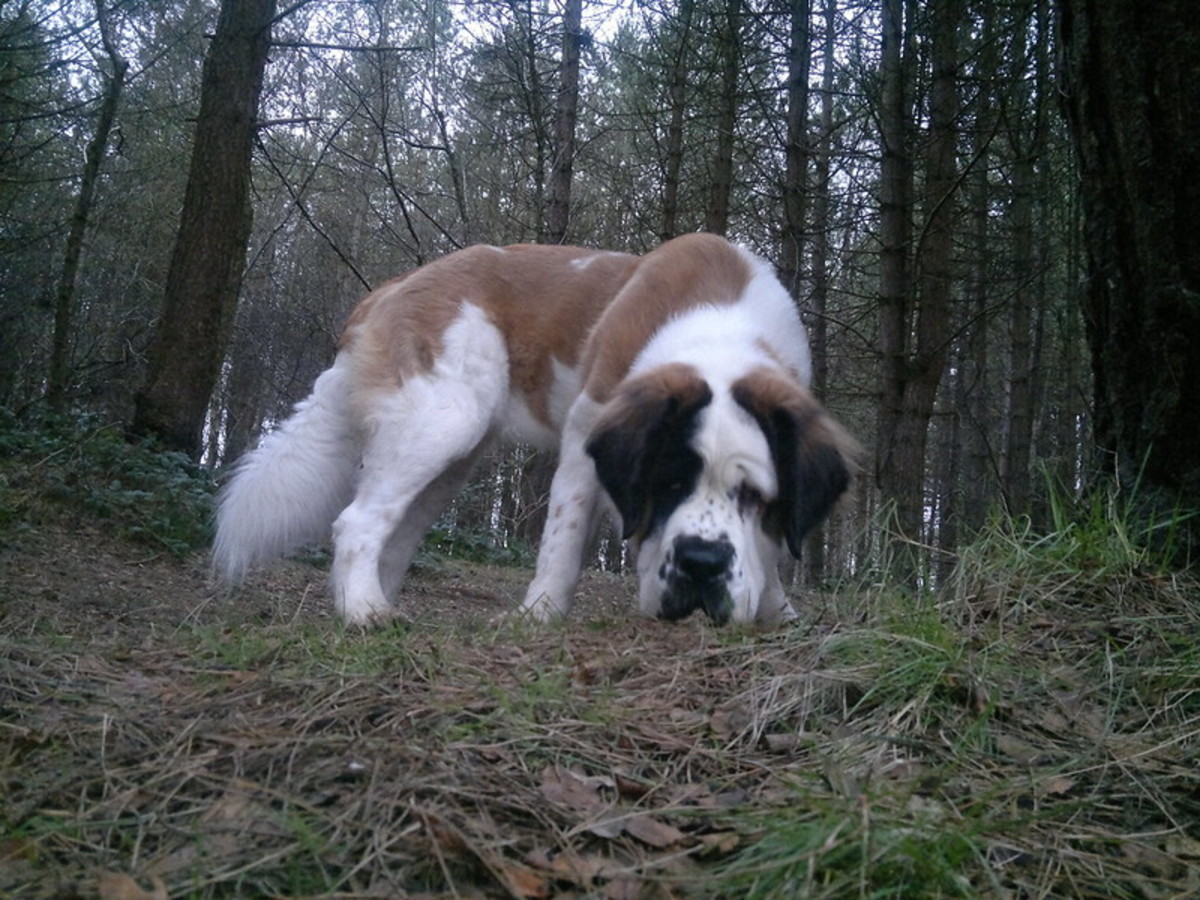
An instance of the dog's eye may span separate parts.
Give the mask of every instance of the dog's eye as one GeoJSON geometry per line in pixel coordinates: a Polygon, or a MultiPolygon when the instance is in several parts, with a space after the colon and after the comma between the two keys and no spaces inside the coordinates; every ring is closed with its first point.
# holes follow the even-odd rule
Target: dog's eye
{"type": "Polygon", "coordinates": [[[750,484],[744,482],[736,489],[736,498],[739,509],[743,511],[761,508],[765,503],[763,496],[760,491],[750,484]]]}

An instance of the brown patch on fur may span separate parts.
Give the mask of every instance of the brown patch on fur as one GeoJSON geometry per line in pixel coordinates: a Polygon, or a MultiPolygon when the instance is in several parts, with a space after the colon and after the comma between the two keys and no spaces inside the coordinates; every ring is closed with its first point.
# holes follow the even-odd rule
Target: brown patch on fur
{"type": "Polygon", "coordinates": [[[391,281],[369,294],[352,313],[341,338],[340,349],[351,352],[364,389],[392,387],[419,373],[430,371],[442,350],[444,333],[457,317],[464,301],[479,305],[504,335],[510,360],[510,378],[513,389],[523,395],[536,418],[548,422],[548,389],[553,379],[553,358],[571,367],[577,364],[589,330],[638,264],[635,256],[559,246],[516,245],[504,248],[478,246],[459,251],[391,281]]]}
{"type": "Polygon", "coordinates": [[[752,277],[750,265],[738,250],[722,238],[713,235],[696,233],[675,238],[644,257],[634,273],[597,323],[584,354],[585,392],[597,402],[605,402],[624,378],[638,353],[670,318],[684,310],[702,305],[723,305],[735,303],[752,277]]]}
{"type": "Polygon", "coordinates": [[[847,489],[857,469],[858,445],[803,386],[779,372],[758,367],[735,382],[731,390],[733,398],[755,418],[767,439],[775,466],[779,487],[779,496],[767,506],[763,526],[771,535],[785,537],[792,553],[798,557],[803,536],[824,518],[847,489]]]}

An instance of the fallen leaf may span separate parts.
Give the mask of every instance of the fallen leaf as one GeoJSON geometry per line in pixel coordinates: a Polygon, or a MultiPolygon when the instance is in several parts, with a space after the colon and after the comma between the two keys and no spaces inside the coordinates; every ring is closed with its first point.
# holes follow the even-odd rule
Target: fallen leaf
{"type": "Polygon", "coordinates": [[[1031,765],[1042,755],[1042,751],[1028,742],[1011,734],[1000,732],[995,737],[995,747],[1002,754],[1022,765],[1031,765]]]}
{"type": "Polygon", "coordinates": [[[753,722],[753,714],[741,704],[734,704],[714,711],[709,721],[710,727],[714,734],[723,738],[731,738],[744,732],[753,722]]]}
{"type": "Polygon", "coordinates": [[[626,816],[618,814],[618,815],[603,816],[587,824],[586,830],[597,836],[609,839],[617,838],[625,829],[625,822],[626,816]]]}
{"type": "Polygon", "coordinates": [[[614,781],[618,795],[626,799],[640,799],[652,790],[653,785],[616,771],[614,775],[614,781]]]}
{"type": "Polygon", "coordinates": [[[803,739],[801,735],[797,733],[774,733],[763,736],[768,749],[777,752],[782,751],[793,750],[802,745],[803,739]]]}
{"type": "Polygon", "coordinates": [[[741,845],[741,837],[736,831],[725,831],[723,832],[715,832],[698,836],[700,846],[696,854],[702,857],[715,856],[725,856],[741,845]]]}
{"type": "Polygon", "coordinates": [[[629,816],[624,822],[625,831],[645,844],[658,849],[662,849],[676,845],[685,840],[686,836],[683,832],[646,814],[629,816]]]}
{"type": "Polygon", "coordinates": [[[603,859],[592,856],[581,856],[570,850],[558,852],[547,850],[534,850],[523,857],[526,863],[553,876],[555,880],[574,884],[585,889],[590,889],[596,880],[603,872],[607,864],[603,859]]]}
{"type": "Polygon", "coordinates": [[[514,896],[528,900],[543,900],[554,895],[550,879],[542,873],[530,867],[498,857],[486,860],[497,876],[514,896]]]}
{"type": "Polygon", "coordinates": [[[1058,796],[1068,794],[1076,783],[1074,779],[1063,775],[1059,775],[1047,779],[1041,786],[1041,791],[1042,795],[1051,795],[1058,796]]]}
{"type": "Polygon", "coordinates": [[[153,889],[149,891],[143,890],[134,879],[126,874],[106,871],[99,874],[98,881],[98,889],[100,900],[167,900],[167,889],[161,877],[156,876],[152,877],[153,889]]]}
{"type": "Polygon", "coordinates": [[[642,880],[632,875],[625,874],[616,876],[605,885],[604,896],[607,900],[638,900],[642,893],[642,880]]]}
{"type": "Polygon", "coordinates": [[[613,779],[602,776],[587,776],[561,766],[549,765],[542,770],[539,789],[544,799],[578,811],[587,811],[608,805],[601,795],[601,790],[615,790],[616,785],[613,779]]]}

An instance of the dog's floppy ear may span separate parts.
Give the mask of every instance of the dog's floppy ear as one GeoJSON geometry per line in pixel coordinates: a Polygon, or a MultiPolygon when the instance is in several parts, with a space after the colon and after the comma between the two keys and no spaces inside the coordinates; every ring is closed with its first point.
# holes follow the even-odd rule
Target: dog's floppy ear
{"type": "Polygon", "coordinates": [[[623,537],[644,536],[654,527],[655,512],[683,500],[693,487],[703,462],[688,444],[695,428],[696,414],[713,399],[711,389],[693,367],[683,364],[673,364],[657,368],[623,383],[594,428],[585,446],[595,463],[598,477],[622,517],[623,537]]]}
{"type": "Polygon", "coordinates": [[[792,554],[799,558],[803,537],[824,518],[849,486],[856,467],[857,446],[853,439],[834,421],[809,392],[794,382],[767,369],[757,369],[735,382],[731,390],[735,401],[752,415],[764,433],[775,465],[779,491],[777,499],[768,507],[765,524],[769,529],[782,533],[792,554]]]}

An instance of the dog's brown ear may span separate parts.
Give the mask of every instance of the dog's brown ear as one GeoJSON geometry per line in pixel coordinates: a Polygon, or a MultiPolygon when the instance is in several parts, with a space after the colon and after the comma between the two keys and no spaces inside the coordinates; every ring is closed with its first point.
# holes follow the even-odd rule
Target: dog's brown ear
{"type": "Polygon", "coordinates": [[[598,478],[622,516],[623,538],[644,537],[652,530],[661,514],[668,513],[691,493],[704,463],[690,446],[698,412],[712,400],[712,390],[691,366],[672,363],[631,379],[621,386],[593,430],[585,449],[595,462],[598,478]]]}
{"type": "Polygon", "coordinates": [[[768,507],[765,525],[770,530],[783,535],[792,554],[799,558],[802,540],[830,511],[849,486],[856,468],[857,444],[806,390],[794,382],[767,369],[757,369],[735,382],[731,391],[735,401],[751,414],[764,432],[776,470],[779,490],[777,499],[768,507]]]}

